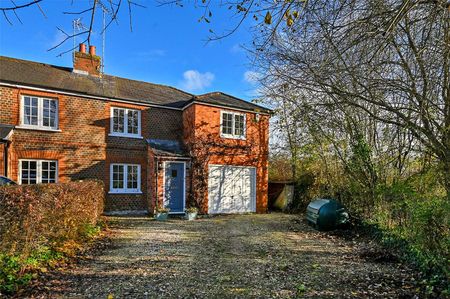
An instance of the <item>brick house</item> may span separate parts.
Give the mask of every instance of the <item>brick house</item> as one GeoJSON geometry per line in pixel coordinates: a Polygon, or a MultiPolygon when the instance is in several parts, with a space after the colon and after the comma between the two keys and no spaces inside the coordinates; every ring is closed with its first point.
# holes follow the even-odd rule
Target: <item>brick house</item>
{"type": "Polygon", "coordinates": [[[62,67],[0,56],[0,175],[6,175],[21,184],[50,183],[93,178],[104,181],[106,195],[105,212],[146,211],[153,213],[156,207],[166,206],[170,208],[172,213],[183,213],[186,207],[196,205],[204,213],[267,212],[268,164],[268,131],[270,110],[219,92],[196,96],[172,87],[132,80],[99,73],[100,60],[92,46],[86,53],[84,45],[80,45],[80,50],[74,54],[74,68],[62,67]]]}

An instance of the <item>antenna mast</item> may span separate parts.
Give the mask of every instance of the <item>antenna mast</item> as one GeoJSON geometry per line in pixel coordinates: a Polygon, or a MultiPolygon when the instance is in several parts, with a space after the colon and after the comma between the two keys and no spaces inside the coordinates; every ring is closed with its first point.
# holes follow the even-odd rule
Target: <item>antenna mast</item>
{"type": "Polygon", "coordinates": [[[103,5],[102,7],[103,17],[103,22],[102,39],[102,51],[101,68],[101,73],[104,74],[105,58],[105,48],[106,30],[106,26],[105,19],[106,9],[103,5]]]}
{"type": "Polygon", "coordinates": [[[87,27],[82,24],[81,19],[82,18],[77,18],[72,21],[73,33],[73,52],[72,57],[73,55],[73,61],[75,60],[76,42],[76,33],[80,32],[82,30],[87,30],[87,27]]]}
{"type": "Polygon", "coordinates": [[[100,6],[102,10],[103,20],[103,28],[101,33],[102,35],[102,50],[101,69],[101,73],[103,74],[104,72],[105,60],[106,36],[106,14],[111,14],[111,12],[103,3],[99,1],[98,3],[100,6]]]}

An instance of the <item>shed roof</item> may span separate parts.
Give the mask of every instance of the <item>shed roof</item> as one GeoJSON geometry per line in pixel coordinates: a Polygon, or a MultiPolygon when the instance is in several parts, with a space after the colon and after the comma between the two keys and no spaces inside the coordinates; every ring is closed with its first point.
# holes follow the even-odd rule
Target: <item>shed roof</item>
{"type": "Polygon", "coordinates": [[[175,140],[155,139],[148,139],[147,142],[152,149],[155,155],[158,156],[182,157],[185,158],[189,156],[185,153],[185,152],[183,147],[180,142],[175,140]]]}
{"type": "Polygon", "coordinates": [[[0,122],[0,141],[4,141],[8,140],[8,137],[14,128],[15,127],[11,125],[1,124],[0,122]]]}

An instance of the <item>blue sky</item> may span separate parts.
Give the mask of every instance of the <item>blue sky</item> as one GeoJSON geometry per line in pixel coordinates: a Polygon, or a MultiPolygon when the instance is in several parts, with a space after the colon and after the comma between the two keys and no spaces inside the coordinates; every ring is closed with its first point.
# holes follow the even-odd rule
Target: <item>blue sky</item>
{"type": "MultiPolygon", "coordinates": [[[[237,20],[226,8],[215,7],[212,12],[211,24],[197,21],[203,13],[203,9],[194,7],[192,0],[182,8],[172,5],[158,7],[157,2],[140,0],[147,8],[133,8],[133,31],[130,32],[129,21],[127,9],[122,9],[117,25],[113,23],[106,34],[105,73],[133,79],[169,85],[197,94],[213,91],[222,91],[250,101],[254,96],[255,85],[252,81],[250,61],[241,46],[251,44],[250,19],[232,35],[222,40],[206,43],[210,27],[216,32],[224,32],[232,28],[237,20]]],[[[58,49],[48,52],[47,50],[62,40],[63,36],[55,27],[58,26],[68,32],[72,32],[71,21],[77,16],[61,14],[65,11],[79,11],[87,6],[89,0],[77,0],[72,7],[71,0],[44,0],[41,5],[47,17],[43,16],[37,7],[24,8],[18,12],[23,25],[11,13],[9,16],[14,25],[9,25],[4,18],[0,15],[0,55],[64,66],[72,66],[72,59],[70,53],[57,58],[59,53],[72,47],[72,39],[58,49]]],[[[102,55],[101,38],[98,33],[101,25],[101,13],[96,13],[97,27],[91,43],[97,46],[97,54],[102,55]]],[[[10,1],[0,0],[2,6],[10,5],[10,1]]],[[[83,22],[87,23],[89,19],[87,13],[83,18],[83,22]]],[[[17,5],[21,1],[16,0],[17,5]]]]}

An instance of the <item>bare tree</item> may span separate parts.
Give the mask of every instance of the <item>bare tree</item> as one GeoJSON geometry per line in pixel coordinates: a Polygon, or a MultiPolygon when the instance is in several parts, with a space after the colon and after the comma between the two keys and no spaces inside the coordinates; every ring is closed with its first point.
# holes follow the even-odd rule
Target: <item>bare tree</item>
{"type": "MultiPolygon", "coordinates": [[[[376,123],[394,127],[401,131],[406,131],[428,151],[433,154],[439,163],[444,184],[450,192],[450,13],[448,1],[340,1],[310,0],[299,16],[299,21],[289,28],[282,28],[273,33],[272,28],[268,28],[257,34],[255,42],[255,50],[262,73],[267,74],[262,83],[274,89],[274,85],[289,84],[290,88],[298,94],[307,93],[315,99],[314,104],[318,106],[337,108],[342,111],[356,109],[364,113],[373,124],[367,123],[368,129],[376,123]],[[273,36],[269,45],[266,44],[268,36],[273,36]]],[[[378,131],[371,129],[373,137],[378,131]]]]}
{"type": "MultiPolygon", "coordinates": [[[[89,20],[85,27],[81,31],[74,33],[69,33],[58,27],[57,28],[64,36],[63,40],[48,50],[49,51],[59,48],[69,40],[75,37],[83,37],[83,43],[91,44],[91,36],[95,26],[95,19],[96,13],[104,13],[107,19],[104,27],[98,30],[101,34],[108,29],[112,23],[117,21],[119,11],[120,11],[125,5],[128,11],[130,29],[132,32],[132,9],[134,6],[141,7],[146,7],[132,0],[94,0],[86,3],[86,7],[80,11],[64,11],[61,13],[68,15],[87,16],[89,20]]],[[[44,0],[38,0],[16,1],[11,1],[10,5],[4,5],[0,6],[0,9],[6,21],[12,26],[14,22],[10,19],[12,14],[18,22],[23,23],[20,17],[20,10],[37,7],[45,19],[46,17],[45,11],[41,5],[46,1],[44,0]]],[[[60,51],[59,56],[72,51],[73,47],[69,49],[61,52],[60,51]]],[[[73,0],[70,2],[73,6],[73,0]]]]}

